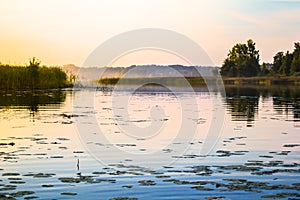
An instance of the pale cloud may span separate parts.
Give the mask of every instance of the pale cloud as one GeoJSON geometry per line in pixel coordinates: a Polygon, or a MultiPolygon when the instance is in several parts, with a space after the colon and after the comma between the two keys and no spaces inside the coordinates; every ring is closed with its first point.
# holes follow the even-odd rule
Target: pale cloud
{"type": "Polygon", "coordinates": [[[300,15],[299,10],[288,10],[284,9],[286,10],[281,10],[274,12],[265,13],[264,15],[254,15],[232,11],[226,13],[230,20],[235,20],[239,22],[237,26],[243,27],[249,25],[262,29],[268,30],[271,31],[275,31],[274,34],[278,33],[282,31],[286,32],[286,34],[290,34],[289,33],[288,29],[299,30],[300,33],[300,27],[293,27],[289,25],[291,24],[295,24],[300,23],[300,15]]]}

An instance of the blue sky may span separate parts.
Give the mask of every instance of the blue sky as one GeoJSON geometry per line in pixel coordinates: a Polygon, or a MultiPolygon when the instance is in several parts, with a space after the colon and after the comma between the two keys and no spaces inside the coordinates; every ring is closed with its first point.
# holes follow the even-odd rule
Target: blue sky
{"type": "MultiPolygon", "coordinates": [[[[182,0],[128,0],[124,1],[120,0],[102,1],[90,0],[86,1],[56,0],[49,1],[29,0],[0,0],[0,23],[1,27],[0,38],[0,63],[25,64],[31,56],[38,57],[44,64],[57,65],[72,63],[80,66],[91,52],[99,45],[113,36],[123,32],[141,28],[162,28],[172,30],[185,35],[193,40],[203,47],[216,65],[221,65],[231,47],[238,42],[245,42],[251,37],[256,43],[261,55],[261,61],[271,62],[274,54],[279,51],[293,50],[293,43],[299,41],[300,25],[300,1],[292,0],[193,0],[186,1],[182,0]]],[[[147,61],[142,59],[142,53],[124,60],[117,63],[121,65],[140,64],[151,62],[161,64],[171,63],[174,58],[163,55],[165,59],[159,60],[157,55],[152,57],[148,55],[147,61]]]]}

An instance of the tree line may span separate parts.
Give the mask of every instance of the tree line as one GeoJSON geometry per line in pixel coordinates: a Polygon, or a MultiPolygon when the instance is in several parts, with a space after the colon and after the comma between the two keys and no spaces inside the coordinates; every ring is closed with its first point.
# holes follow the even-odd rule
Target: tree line
{"type": "Polygon", "coordinates": [[[66,87],[71,86],[67,79],[67,74],[58,67],[52,67],[40,66],[40,61],[35,58],[31,58],[27,66],[14,66],[6,64],[0,64],[0,89],[4,90],[35,89],[47,89],[62,88],[66,87]]]}
{"type": "Polygon", "coordinates": [[[286,76],[300,76],[300,43],[296,42],[294,45],[294,49],[291,53],[288,51],[285,53],[281,51],[277,53],[273,58],[273,63],[263,63],[261,66],[259,63],[260,59],[259,50],[257,50],[254,42],[250,38],[245,45],[240,43],[235,44],[229,52],[226,59],[224,61],[220,72],[222,76],[227,77],[243,77],[266,76],[275,76],[279,75],[286,76]]]}

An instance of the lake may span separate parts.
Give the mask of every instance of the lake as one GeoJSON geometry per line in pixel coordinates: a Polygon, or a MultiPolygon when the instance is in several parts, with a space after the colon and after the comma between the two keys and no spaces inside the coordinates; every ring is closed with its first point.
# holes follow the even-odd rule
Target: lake
{"type": "Polygon", "coordinates": [[[262,87],[233,87],[226,87],[225,94],[200,88],[189,92],[182,89],[175,92],[164,90],[140,90],[135,92],[106,90],[102,88],[94,89],[57,90],[47,91],[0,92],[0,125],[1,129],[0,144],[0,182],[0,199],[7,199],[115,199],[122,198],[153,199],[220,199],[299,198],[300,182],[300,88],[295,86],[287,87],[282,86],[262,87]]]}

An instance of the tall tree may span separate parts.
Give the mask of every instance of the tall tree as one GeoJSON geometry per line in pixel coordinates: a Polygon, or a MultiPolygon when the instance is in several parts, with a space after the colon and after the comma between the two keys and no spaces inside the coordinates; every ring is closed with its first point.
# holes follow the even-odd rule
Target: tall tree
{"type": "Polygon", "coordinates": [[[269,74],[270,72],[269,67],[267,66],[271,65],[267,63],[263,63],[261,66],[260,73],[261,76],[265,76],[269,74]]]}
{"type": "Polygon", "coordinates": [[[289,76],[291,71],[291,66],[293,58],[293,54],[288,51],[287,51],[283,59],[282,64],[280,67],[278,72],[283,75],[289,76]]]}
{"type": "Polygon", "coordinates": [[[251,39],[247,41],[247,44],[241,44],[239,43],[233,46],[233,47],[229,52],[227,58],[225,59],[221,69],[221,74],[224,76],[241,77],[245,76],[248,77],[253,76],[257,76],[260,71],[259,58],[259,52],[260,51],[256,50],[255,43],[251,39]]]}
{"type": "Polygon", "coordinates": [[[298,42],[294,44],[294,48],[293,57],[291,65],[291,75],[293,75],[298,72],[300,72],[300,43],[298,42]]]}
{"type": "Polygon", "coordinates": [[[282,64],[284,57],[284,52],[278,52],[273,58],[273,63],[272,70],[271,68],[272,73],[277,74],[282,64]]]}
{"type": "Polygon", "coordinates": [[[29,59],[29,63],[28,70],[30,78],[30,82],[31,82],[30,84],[32,89],[36,88],[38,84],[39,79],[39,75],[38,71],[39,69],[40,61],[34,57],[31,59],[29,59]]]}

